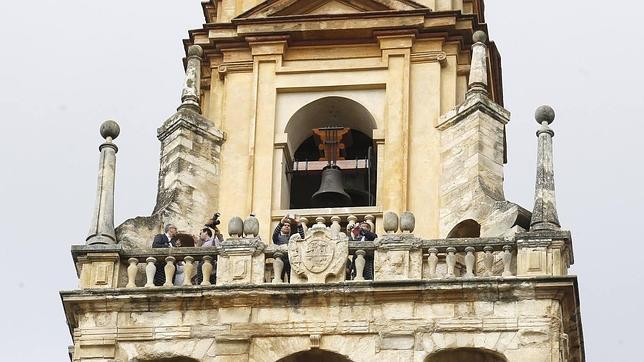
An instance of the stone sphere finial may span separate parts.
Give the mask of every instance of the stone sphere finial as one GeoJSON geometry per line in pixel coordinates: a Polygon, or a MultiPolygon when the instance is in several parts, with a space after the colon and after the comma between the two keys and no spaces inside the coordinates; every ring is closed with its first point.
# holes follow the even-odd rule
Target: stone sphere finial
{"type": "Polygon", "coordinates": [[[538,107],[535,113],[535,117],[536,121],[540,124],[543,124],[543,122],[548,122],[546,123],[550,124],[554,121],[555,117],[555,112],[553,108],[547,105],[543,105],[543,106],[538,107]]]}
{"type": "Polygon", "coordinates": [[[188,56],[195,56],[202,57],[203,55],[203,50],[201,46],[197,45],[191,45],[188,49],[188,53],[187,51],[188,56]]]}
{"type": "Polygon", "coordinates": [[[100,127],[100,132],[101,136],[105,139],[111,138],[113,140],[117,138],[119,136],[120,132],[120,127],[117,122],[116,122],[112,120],[108,120],[104,122],[103,122],[101,126],[100,127]]]}
{"type": "Polygon", "coordinates": [[[472,38],[475,43],[486,43],[487,41],[487,34],[483,31],[479,30],[475,32],[474,33],[472,38]]]}

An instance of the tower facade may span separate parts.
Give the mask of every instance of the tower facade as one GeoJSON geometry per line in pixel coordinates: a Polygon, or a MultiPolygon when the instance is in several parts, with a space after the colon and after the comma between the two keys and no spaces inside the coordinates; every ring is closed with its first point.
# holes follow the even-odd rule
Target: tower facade
{"type": "Polygon", "coordinates": [[[506,160],[505,128],[511,116],[503,107],[500,57],[495,45],[486,38],[483,0],[282,0],[256,1],[211,0],[202,4],[207,23],[187,38],[186,77],[178,110],[158,128],[161,151],[157,204],[152,215],[130,219],[115,229],[113,222],[114,176],[119,128],[115,122],[105,122],[95,214],[85,245],[71,246],[79,277],[79,290],[60,292],[74,344],[69,353],[73,361],[373,361],[583,361],[584,355],[576,277],[567,275],[573,260],[571,233],[561,229],[556,211],[552,149],[554,111],[548,107],[539,108],[537,180],[533,213],[505,199],[503,191],[503,167],[506,160]],[[229,222],[218,226],[226,237],[212,247],[185,247],[216,210],[229,222]],[[184,247],[152,247],[152,240],[170,224],[175,224],[184,247]],[[284,219],[303,227],[284,244],[273,237],[273,231],[284,219]],[[362,222],[379,236],[374,241],[355,233],[362,222]],[[319,202],[319,193],[338,196],[319,202]]]}

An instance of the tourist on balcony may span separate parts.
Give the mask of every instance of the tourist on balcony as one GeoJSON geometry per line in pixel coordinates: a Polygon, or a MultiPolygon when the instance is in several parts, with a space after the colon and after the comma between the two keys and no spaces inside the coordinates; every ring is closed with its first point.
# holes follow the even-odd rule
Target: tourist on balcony
{"type": "Polygon", "coordinates": [[[177,233],[177,227],[172,224],[167,224],[164,228],[164,233],[156,235],[153,241],[152,248],[165,248],[174,247],[175,245],[177,233]]]}
{"type": "Polygon", "coordinates": [[[199,247],[208,247],[217,246],[219,241],[215,241],[213,237],[213,233],[211,229],[207,228],[203,228],[200,232],[198,237],[194,237],[196,246],[199,247]]]}
{"type": "MultiPolygon", "coordinates": [[[[177,227],[172,224],[166,224],[164,228],[164,234],[157,234],[154,239],[152,245],[153,248],[171,248],[176,246],[177,227]]],[[[165,265],[165,261],[158,260],[156,264],[156,272],[154,278],[154,284],[157,286],[162,286],[165,282],[165,274],[164,269],[165,265]]]]}
{"type": "MultiPolygon", "coordinates": [[[[288,244],[290,238],[292,234],[292,229],[291,224],[295,223],[297,232],[301,238],[305,238],[304,230],[298,215],[292,215],[294,216],[285,215],[281,220],[276,227],[272,236],[272,240],[275,245],[283,245],[288,244]]],[[[284,265],[282,278],[286,283],[290,275],[290,263],[287,256],[283,259],[284,265]]]]}
{"type": "MultiPolygon", "coordinates": [[[[204,247],[214,247],[220,246],[221,240],[223,240],[223,236],[219,235],[213,235],[211,228],[203,228],[197,240],[197,246],[204,247]]],[[[196,265],[196,274],[193,278],[193,284],[198,285],[203,281],[203,273],[201,263],[197,262],[196,265]]],[[[213,268],[210,276],[209,277],[211,284],[216,284],[216,261],[213,261],[213,268]]],[[[216,232],[218,231],[215,227],[216,232]]]]}
{"type": "MultiPolygon", "coordinates": [[[[362,222],[351,229],[349,234],[350,240],[355,241],[373,241],[379,236],[371,231],[371,225],[366,222],[362,222]]],[[[363,275],[366,280],[373,280],[373,269],[374,261],[373,256],[366,254],[365,257],[365,265],[363,275]]],[[[351,260],[350,274],[352,279],[356,278],[355,256],[351,260]]]]}
{"type": "Polygon", "coordinates": [[[279,245],[287,244],[292,234],[292,223],[296,223],[296,231],[300,234],[301,238],[305,238],[304,230],[298,215],[294,215],[292,218],[287,215],[282,218],[275,229],[272,238],[274,244],[279,245]]]}
{"type": "Polygon", "coordinates": [[[350,239],[354,241],[374,241],[378,237],[376,233],[371,232],[371,225],[366,222],[362,222],[353,228],[350,233],[350,239]]]}

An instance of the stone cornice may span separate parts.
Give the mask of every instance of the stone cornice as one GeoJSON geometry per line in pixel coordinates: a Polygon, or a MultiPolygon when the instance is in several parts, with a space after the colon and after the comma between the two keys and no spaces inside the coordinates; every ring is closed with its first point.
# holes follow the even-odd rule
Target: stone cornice
{"type": "Polygon", "coordinates": [[[314,306],[331,301],[337,305],[344,305],[360,303],[367,304],[413,300],[419,302],[463,302],[480,300],[482,295],[489,301],[537,299],[553,299],[560,300],[571,298],[574,304],[578,290],[576,275],[564,277],[530,277],[458,279],[363,282],[352,281],[330,284],[274,284],[211,286],[192,286],[168,288],[90,289],[71,291],[61,291],[60,294],[71,327],[75,327],[73,320],[69,318],[80,310],[85,312],[96,311],[170,311],[186,309],[220,308],[245,306],[250,307],[263,307],[271,305],[288,305],[295,303],[300,306],[314,306]],[[319,295],[326,296],[320,300],[319,295]]]}
{"type": "Polygon", "coordinates": [[[501,106],[495,103],[485,95],[477,94],[473,94],[467,98],[462,104],[441,116],[436,127],[437,128],[442,131],[458,123],[476,111],[480,111],[490,116],[505,125],[510,122],[510,112],[505,109],[501,106]]]}
{"type": "Polygon", "coordinates": [[[216,128],[209,125],[210,121],[201,115],[193,111],[180,109],[165,122],[157,131],[157,136],[160,141],[163,141],[175,131],[180,128],[185,128],[201,136],[214,142],[221,143],[224,141],[225,137],[224,133],[216,128]]]}

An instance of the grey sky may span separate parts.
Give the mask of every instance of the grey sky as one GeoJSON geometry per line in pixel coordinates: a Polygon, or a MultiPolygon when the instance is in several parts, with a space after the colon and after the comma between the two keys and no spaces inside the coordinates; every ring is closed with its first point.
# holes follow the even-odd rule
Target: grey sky
{"type": "MultiPolygon", "coordinates": [[[[2,47],[0,70],[1,143],[0,201],[4,205],[0,212],[4,243],[1,268],[6,283],[1,304],[4,314],[0,338],[4,360],[67,361],[66,347],[71,343],[57,290],[75,288],[77,281],[69,250],[71,244],[83,244],[93,206],[100,139],[97,128],[104,119],[115,118],[121,125],[117,170],[116,223],[133,216],[149,214],[154,204],[160,150],[155,130],[178,106],[182,75],[183,40],[190,28],[199,28],[203,21],[199,1],[143,0],[79,1],[0,1],[0,36],[2,47]]],[[[512,1],[486,0],[490,38],[498,43],[503,58],[505,105],[513,114],[508,130],[509,162],[506,168],[506,197],[531,210],[534,184],[536,148],[534,108],[547,102],[557,110],[554,128],[556,181],[559,215],[564,227],[573,231],[575,262],[572,271],[580,277],[582,312],[588,361],[643,361],[638,345],[644,320],[639,307],[644,278],[638,263],[643,239],[637,228],[639,206],[644,205],[641,140],[644,129],[641,118],[642,88],[644,84],[642,34],[639,17],[644,9],[640,2],[620,2],[621,9],[608,2],[573,0],[512,1]]]]}

